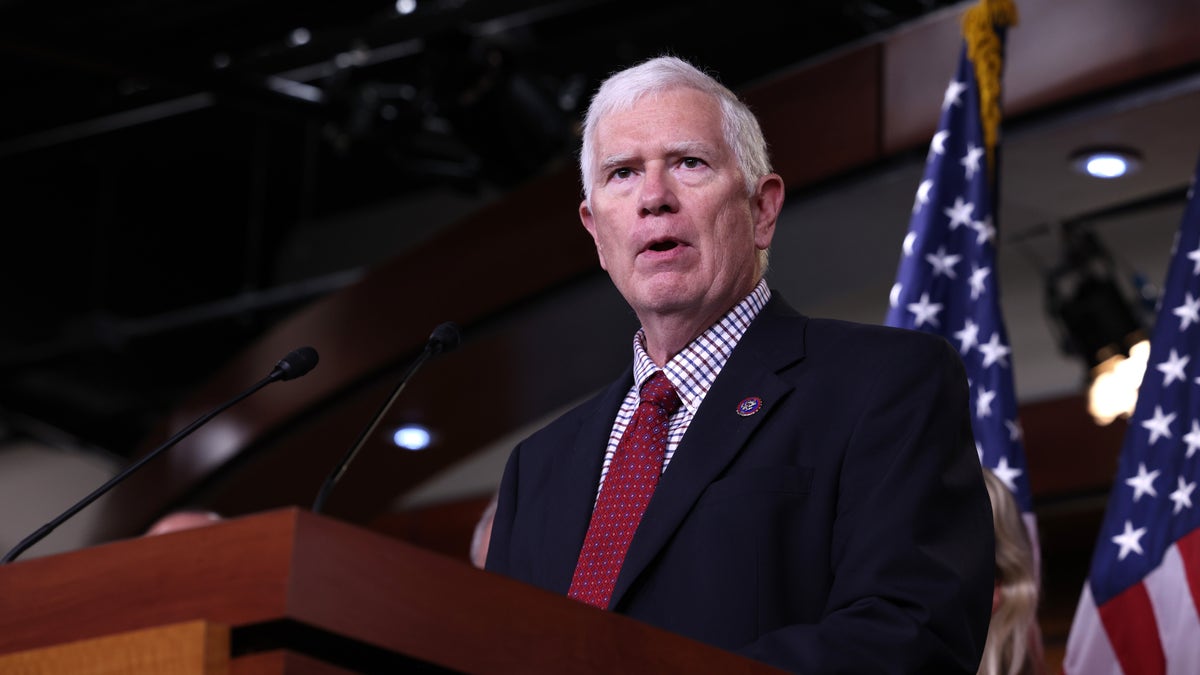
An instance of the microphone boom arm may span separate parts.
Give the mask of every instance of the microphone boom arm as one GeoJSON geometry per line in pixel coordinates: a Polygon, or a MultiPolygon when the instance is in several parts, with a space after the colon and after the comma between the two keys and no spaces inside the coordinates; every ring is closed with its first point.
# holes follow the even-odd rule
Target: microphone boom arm
{"type": "Polygon", "coordinates": [[[461,339],[460,331],[453,322],[444,322],[435,328],[421,352],[405,371],[382,406],[377,410],[367,427],[361,432],[353,444],[326,478],[312,506],[312,513],[321,513],[329,495],[348,467],[377,427],[386,413],[397,399],[415,372],[431,357],[457,348],[461,339]]]}
{"type": "Polygon", "coordinates": [[[272,372],[241,393],[197,419],[173,435],[165,442],[126,468],[55,518],[32,533],[7,552],[0,561],[0,565],[9,563],[30,547],[47,536],[64,522],[76,514],[167,449],[173,446],[217,415],[276,380],[289,380],[304,375],[316,365],[318,358],[317,352],[308,346],[291,352],[277,363],[272,372]]]}
{"type": "Polygon", "coordinates": [[[397,399],[416,370],[433,355],[433,351],[427,344],[418,357],[410,365],[393,389],[392,393],[377,411],[373,417],[370,424],[362,431],[356,440],[325,480],[311,508],[314,513],[321,513],[325,503],[336,484],[377,427],[386,413],[397,399]]]}

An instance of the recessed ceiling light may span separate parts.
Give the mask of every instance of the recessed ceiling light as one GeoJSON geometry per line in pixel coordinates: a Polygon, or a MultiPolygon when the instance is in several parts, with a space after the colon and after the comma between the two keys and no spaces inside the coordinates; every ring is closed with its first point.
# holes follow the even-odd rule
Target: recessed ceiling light
{"type": "Polygon", "coordinates": [[[416,424],[408,424],[397,428],[393,434],[393,441],[395,445],[401,448],[413,451],[418,451],[426,449],[430,444],[432,440],[432,434],[426,427],[416,424]]]}
{"type": "Polygon", "coordinates": [[[307,44],[311,39],[311,34],[307,28],[299,27],[290,32],[288,39],[288,44],[293,47],[297,47],[307,44]]]}
{"type": "Polygon", "coordinates": [[[1126,149],[1110,148],[1090,149],[1077,152],[1072,157],[1072,165],[1077,171],[1096,178],[1107,179],[1118,178],[1137,171],[1141,165],[1140,156],[1134,151],[1126,149]]]}

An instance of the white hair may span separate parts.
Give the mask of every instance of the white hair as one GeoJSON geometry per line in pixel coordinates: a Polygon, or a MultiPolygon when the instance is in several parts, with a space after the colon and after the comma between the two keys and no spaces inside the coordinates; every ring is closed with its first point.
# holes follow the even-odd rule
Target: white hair
{"type": "Polygon", "coordinates": [[[590,200],[595,158],[595,133],[598,122],[611,113],[628,109],[645,96],[680,88],[690,88],[712,96],[719,104],[725,141],[733,151],[747,188],[748,194],[753,192],[760,178],[772,172],[767,145],[756,117],[734,93],[714,78],[682,59],[671,56],[660,56],[618,72],[604,81],[591,100],[583,127],[580,167],[584,197],[590,200]]]}

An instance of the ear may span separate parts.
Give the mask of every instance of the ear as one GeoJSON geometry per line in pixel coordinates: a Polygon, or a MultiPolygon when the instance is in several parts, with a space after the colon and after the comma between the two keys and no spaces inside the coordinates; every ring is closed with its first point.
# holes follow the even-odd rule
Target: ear
{"type": "Polygon", "coordinates": [[[584,227],[592,237],[597,251],[599,262],[602,268],[607,270],[603,252],[600,241],[597,236],[596,225],[594,217],[588,206],[587,199],[580,202],[579,212],[582,223],[584,227]]]}
{"type": "Polygon", "coordinates": [[[751,214],[754,224],[754,234],[756,247],[761,250],[769,249],[774,234],[776,223],[783,204],[785,190],[782,178],[776,174],[768,174],[760,179],[757,189],[751,199],[751,214]]]}

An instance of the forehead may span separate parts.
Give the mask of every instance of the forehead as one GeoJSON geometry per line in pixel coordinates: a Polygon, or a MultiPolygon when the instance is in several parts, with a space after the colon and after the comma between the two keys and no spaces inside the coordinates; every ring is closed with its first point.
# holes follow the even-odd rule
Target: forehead
{"type": "Polygon", "coordinates": [[[718,102],[709,94],[690,88],[675,88],[664,91],[645,94],[627,106],[612,110],[597,122],[594,139],[602,156],[611,152],[622,152],[621,146],[632,144],[667,145],[682,143],[702,143],[723,149],[722,116],[718,102]]]}

